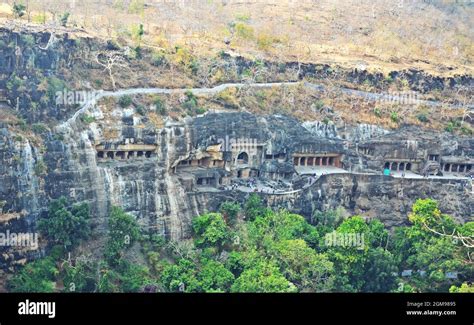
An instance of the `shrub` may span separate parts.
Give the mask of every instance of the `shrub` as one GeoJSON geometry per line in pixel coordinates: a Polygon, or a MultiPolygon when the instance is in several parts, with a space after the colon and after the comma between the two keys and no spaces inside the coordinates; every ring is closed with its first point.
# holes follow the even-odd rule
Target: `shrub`
{"type": "Polygon", "coordinates": [[[144,116],[145,114],[145,109],[143,105],[138,105],[135,110],[138,114],[144,116]]]}
{"type": "Polygon", "coordinates": [[[34,170],[35,175],[37,176],[41,176],[45,175],[47,171],[47,167],[44,162],[43,160],[38,160],[35,165],[34,170]]]}
{"type": "Polygon", "coordinates": [[[206,109],[202,107],[198,107],[198,109],[197,107],[195,111],[196,113],[196,114],[200,115],[204,114],[207,110],[206,109]]]}
{"type": "Polygon", "coordinates": [[[374,109],[374,115],[379,118],[382,117],[382,112],[380,108],[376,107],[374,109]]]}
{"type": "Polygon", "coordinates": [[[155,53],[152,55],[151,64],[155,66],[161,66],[165,64],[166,62],[166,58],[164,53],[160,52],[159,53],[155,53]]]}
{"type": "Polygon", "coordinates": [[[162,99],[158,96],[157,96],[153,98],[153,103],[155,107],[156,113],[160,115],[165,115],[166,113],[166,107],[162,99]]]}
{"type": "Polygon", "coordinates": [[[59,271],[58,270],[53,259],[51,258],[44,258],[27,264],[18,274],[14,275],[12,279],[8,283],[8,287],[13,292],[53,292],[55,288],[55,278],[59,271]]]}
{"type": "Polygon", "coordinates": [[[64,197],[60,198],[52,201],[49,207],[48,215],[40,220],[38,223],[38,229],[48,240],[58,245],[64,246],[65,248],[77,246],[81,240],[89,239],[91,228],[89,221],[90,218],[89,205],[84,203],[74,205],[71,207],[68,206],[68,200],[64,197]]]}
{"type": "Polygon", "coordinates": [[[242,22],[249,22],[251,17],[250,18],[250,14],[246,13],[248,14],[236,14],[235,19],[242,22]]]}
{"type": "Polygon", "coordinates": [[[41,24],[45,24],[47,19],[46,18],[46,14],[42,13],[40,13],[38,14],[33,16],[32,20],[34,23],[41,24]]]}
{"type": "Polygon", "coordinates": [[[15,18],[19,18],[23,17],[25,13],[26,7],[25,5],[20,3],[21,4],[14,3],[13,6],[13,10],[14,16],[15,18]]]}
{"type": "Polygon", "coordinates": [[[270,49],[271,46],[276,43],[280,42],[281,41],[277,38],[273,36],[266,34],[260,34],[257,36],[257,40],[256,40],[258,48],[265,51],[266,50],[270,49]]]}
{"type": "Polygon", "coordinates": [[[239,22],[235,24],[235,30],[237,37],[241,38],[245,40],[250,40],[254,38],[254,31],[252,27],[242,22],[239,22]]]}
{"type": "Polygon", "coordinates": [[[322,100],[318,100],[314,102],[312,106],[313,106],[313,109],[317,111],[321,111],[322,110],[324,106],[324,102],[322,100]]]}
{"type": "Polygon", "coordinates": [[[185,102],[182,105],[183,108],[189,111],[194,111],[198,108],[198,104],[197,97],[192,93],[193,92],[188,90],[185,94],[186,98],[185,102]]]}
{"type": "Polygon", "coordinates": [[[68,20],[70,16],[70,13],[69,12],[65,12],[61,17],[60,20],[61,26],[66,27],[68,20]]]}
{"type": "Polygon", "coordinates": [[[429,122],[428,114],[423,112],[418,114],[416,115],[418,116],[416,116],[419,121],[425,123],[429,122]]]}
{"type": "Polygon", "coordinates": [[[22,91],[20,90],[24,88],[24,80],[20,79],[14,72],[6,84],[7,89],[10,91],[22,91]]]}
{"type": "Polygon", "coordinates": [[[198,60],[195,58],[193,58],[190,63],[189,65],[190,71],[191,69],[192,74],[196,75],[198,73],[200,65],[198,60]]]}
{"type": "Polygon", "coordinates": [[[399,116],[397,112],[391,112],[390,117],[392,121],[392,122],[397,123],[399,122],[399,116]]]}
{"type": "Polygon", "coordinates": [[[64,82],[56,77],[50,77],[48,78],[47,79],[47,88],[46,93],[47,91],[47,97],[49,98],[49,102],[54,103],[56,100],[56,94],[61,91],[63,91],[67,88],[64,82]]]}
{"type": "Polygon", "coordinates": [[[44,124],[40,123],[36,123],[32,125],[32,129],[34,133],[41,134],[47,133],[48,129],[44,124]]]}
{"type": "Polygon", "coordinates": [[[86,260],[77,259],[75,265],[68,263],[64,263],[64,277],[63,282],[65,287],[64,291],[69,292],[93,292],[95,289],[95,285],[97,265],[95,262],[91,262],[86,260]]]}
{"type": "Polygon", "coordinates": [[[132,98],[130,96],[126,95],[121,97],[120,97],[119,101],[119,105],[123,108],[125,108],[129,107],[132,103],[132,98]]]}
{"type": "Polygon", "coordinates": [[[89,124],[95,122],[95,117],[93,116],[87,115],[83,115],[82,114],[81,119],[84,123],[89,124]]]}

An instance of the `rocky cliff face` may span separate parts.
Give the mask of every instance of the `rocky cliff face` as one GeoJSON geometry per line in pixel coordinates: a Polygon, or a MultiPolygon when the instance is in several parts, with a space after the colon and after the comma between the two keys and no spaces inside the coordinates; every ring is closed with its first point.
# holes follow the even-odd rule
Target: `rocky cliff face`
{"type": "MultiPolygon", "coordinates": [[[[474,199],[466,179],[406,179],[380,176],[386,160],[427,159],[432,151],[438,155],[467,157],[464,173],[472,158],[473,144],[471,139],[448,136],[433,144],[429,140],[437,136],[407,130],[393,133],[373,125],[337,125],[311,121],[302,124],[293,118],[285,116],[259,116],[247,113],[210,113],[194,118],[187,117],[177,122],[169,118],[156,122],[147,113],[141,114],[106,99],[93,105],[77,118],[70,118],[79,107],[58,108],[53,102],[54,90],[40,87],[46,77],[61,83],[65,80],[64,70],[74,65],[81,51],[92,51],[101,45],[90,40],[82,41],[71,40],[65,35],[55,40],[45,33],[26,35],[0,30],[0,74],[0,85],[7,93],[9,107],[0,109],[11,114],[16,113],[29,121],[49,122],[49,128],[34,136],[24,134],[17,125],[0,120],[0,232],[35,232],[36,220],[46,213],[48,202],[65,195],[72,202],[88,202],[91,206],[97,233],[106,233],[107,215],[112,205],[120,206],[137,218],[142,226],[170,239],[179,240],[190,236],[191,219],[198,214],[215,209],[225,200],[244,202],[249,192],[228,190],[231,184],[251,178],[271,179],[286,186],[295,186],[286,193],[261,193],[268,205],[290,209],[310,219],[316,211],[325,211],[342,207],[347,215],[356,214],[380,219],[389,226],[404,224],[410,206],[418,197],[432,197],[440,201],[440,208],[461,220],[471,220],[474,213],[474,199]],[[308,180],[302,176],[309,167],[310,176],[317,160],[321,167],[333,164],[346,174],[322,174],[318,168],[313,170],[321,177],[307,187],[297,185],[308,180]],[[245,149],[226,148],[228,139],[254,144],[254,154],[245,149]],[[217,180],[212,186],[201,186],[212,178],[217,180]],[[368,151],[361,151],[359,144],[365,144],[368,151]]],[[[25,258],[39,256],[42,247],[31,250],[15,250],[8,247],[0,247],[0,267],[9,267],[25,258]]],[[[422,88],[431,83],[450,86],[450,82],[429,79],[423,83],[413,83],[422,88]]],[[[314,66],[304,66],[305,74],[317,71],[314,66]]],[[[421,76],[414,74],[419,82],[421,76]]],[[[241,62],[243,69],[247,63],[241,62]]]]}

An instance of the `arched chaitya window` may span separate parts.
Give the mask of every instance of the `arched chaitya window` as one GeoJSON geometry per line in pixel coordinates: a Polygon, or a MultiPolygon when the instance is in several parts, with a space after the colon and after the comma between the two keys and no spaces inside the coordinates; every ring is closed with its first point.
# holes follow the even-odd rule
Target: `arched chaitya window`
{"type": "Polygon", "coordinates": [[[243,152],[239,154],[237,158],[237,163],[240,164],[248,164],[249,157],[247,153],[245,152],[243,152]]]}

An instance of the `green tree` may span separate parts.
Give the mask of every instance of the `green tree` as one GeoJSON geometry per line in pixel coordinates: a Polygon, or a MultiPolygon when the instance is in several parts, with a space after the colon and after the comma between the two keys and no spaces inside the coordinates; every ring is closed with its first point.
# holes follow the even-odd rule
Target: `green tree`
{"type": "Polygon", "coordinates": [[[466,283],[463,283],[460,287],[452,286],[449,290],[450,293],[474,293],[474,285],[466,283]]]}
{"type": "Polygon", "coordinates": [[[89,238],[91,232],[89,208],[87,203],[73,205],[72,207],[68,207],[68,203],[66,197],[62,197],[51,202],[47,216],[39,220],[38,225],[39,231],[50,241],[55,244],[61,245],[66,248],[75,247],[81,240],[85,240],[89,238]]]}
{"type": "Polygon", "coordinates": [[[305,241],[301,239],[293,239],[279,242],[276,248],[276,256],[281,269],[286,278],[295,284],[300,290],[307,291],[328,291],[332,289],[333,277],[333,263],[323,254],[319,254],[309,247],[305,241]]]}
{"type": "Polygon", "coordinates": [[[66,292],[94,292],[96,285],[96,271],[97,263],[80,259],[77,259],[74,264],[70,263],[67,260],[64,264],[64,278],[63,276],[64,290],[66,292]]]}
{"type": "Polygon", "coordinates": [[[22,270],[9,281],[8,286],[12,292],[53,292],[55,289],[55,279],[59,272],[52,258],[44,258],[27,264],[22,270]]]}
{"type": "Polygon", "coordinates": [[[25,15],[26,7],[24,4],[14,2],[13,7],[13,11],[15,19],[16,18],[20,18],[24,16],[25,15]]]}
{"type": "Polygon", "coordinates": [[[116,271],[118,274],[117,278],[118,282],[118,286],[121,292],[141,292],[147,284],[152,284],[153,282],[150,276],[149,270],[147,267],[137,264],[135,264],[125,260],[121,260],[116,271]]]}
{"type": "Polygon", "coordinates": [[[140,232],[138,224],[134,217],[124,212],[123,209],[113,206],[109,216],[109,229],[108,242],[107,240],[105,255],[108,262],[112,265],[117,265],[122,257],[123,257],[125,248],[130,247],[135,241],[139,239],[140,232]]]}
{"type": "Polygon", "coordinates": [[[172,264],[166,263],[160,277],[160,279],[164,286],[167,290],[176,292],[180,291],[187,292],[202,292],[201,284],[198,279],[197,274],[198,267],[195,262],[185,259],[180,259],[176,264],[172,264]]]}
{"type": "Polygon", "coordinates": [[[366,292],[391,292],[397,285],[397,277],[393,274],[398,274],[398,268],[394,257],[391,252],[381,247],[371,248],[367,253],[367,261],[365,264],[365,280],[361,288],[361,291],[366,292]]]}
{"type": "Polygon", "coordinates": [[[441,213],[435,200],[429,199],[421,199],[416,201],[412,208],[412,213],[408,216],[413,226],[398,228],[395,232],[393,250],[401,269],[411,269],[417,271],[414,275],[406,280],[417,291],[425,292],[436,291],[448,291],[451,286],[458,284],[464,279],[470,279],[474,277],[474,270],[467,261],[468,257],[468,247],[464,246],[459,236],[472,236],[471,225],[467,224],[463,226],[455,223],[451,217],[441,213]],[[457,278],[453,279],[446,276],[450,273],[457,274],[457,278]]]}
{"type": "Polygon", "coordinates": [[[193,219],[192,224],[193,229],[196,236],[196,245],[199,247],[212,246],[216,246],[221,247],[227,240],[229,235],[228,230],[229,230],[221,214],[217,213],[209,213],[204,215],[197,217],[193,219]]]}
{"type": "Polygon", "coordinates": [[[60,20],[61,26],[66,27],[67,25],[68,20],[70,16],[70,13],[69,12],[65,12],[61,17],[60,20]]]}
{"type": "Polygon", "coordinates": [[[396,281],[395,283],[396,276],[392,273],[396,271],[394,256],[385,248],[388,234],[381,223],[377,220],[367,222],[359,216],[354,216],[343,221],[336,229],[335,234],[338,238],[342,238],[347,244],[347,238],[359,238],[360,242],[347,245],[341,245],[338,243],[333,243],[327,247],[327,252],[330,259],[334,264],[336,277],[335,282],[335,289],[338,291],[358,292],[363,291],[390,291],[395,289],[396,281]],[[377,259],[383,257],[385,261],[378,261],[377,259]]]}
{"type": "Polygon", "coordinates": [[[241,209],[240,204],[233,202],[225,201],[227,202],[222,203],[220,207],[220,212],[224,217],[227,222],[231,225],[235,224],[236,221],[239,213],[241,209]]]}
{"type": "Polygon", "coordinates": [[[202,290],[205,292],[228,292],[235,279],[233,274],[221,263],[216,261],[210,260],[203,260],[202,267],[198,274],[201,284],[202,290]]]}
{"type": "Polygon", "coordinates": [[[129,107],[132,103],[132,98],[130,96],[126,95],[121,97],[120,97],[119,101],[119,105],[123,108],[125,108],[129,107]]]}
{"type": "Polygon", "coordinates": [[[246,202],[245,205],[244,209],[246,218],[251,221],[255,219],[256,217],[265,213],[265,208],[262,203],[261,199],[257,194],[253,193],[252,193],[246,202]]]}
{"type": "Polygon", "coordinates": [[[231,288],[231,292],[296,292],[297,290],[296,286],[285,278],[274,261],[258,260],[252,267],[245,270],[235,281],[231,288]]]}

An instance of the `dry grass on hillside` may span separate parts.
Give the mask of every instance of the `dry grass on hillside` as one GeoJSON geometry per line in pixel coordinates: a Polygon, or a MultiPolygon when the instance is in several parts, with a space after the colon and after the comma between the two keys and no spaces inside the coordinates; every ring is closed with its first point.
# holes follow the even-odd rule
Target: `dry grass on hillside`
{"type": "MultiPolygon", "coordinates": [[[[189,49],[197,55],[203,56],[223,50],[232,51],[250,57],[259,57],[285,61],[301,61],[337,64],[350,67],[361,65],[384,72],[412,67],[422,69],[434,74],[449,75],[464,73],[473,74],[472,64],[474,60],[474,26],[473,21],[474,7],[467,2],[453,1],[433,1],[429,3],[420,0],[404,1],[360,0],[335,1],[331,0],[310,1],[266,0],[259,1],[205,0],[181,1],[141,0],[94,0],[72,1],[48,0],[30,0],[30,9],[24,18],[38,23],[56,21],[66,12],[72,13],[67,24],[84,28],[93,35],[125,41],[160,51],[178,46],[189,49]],[[145,33],[140,40],[134,34],[141,23],[145,33]]],[[[8,15],[6,7],[2,7],[3,16],[8,15]]]]}

